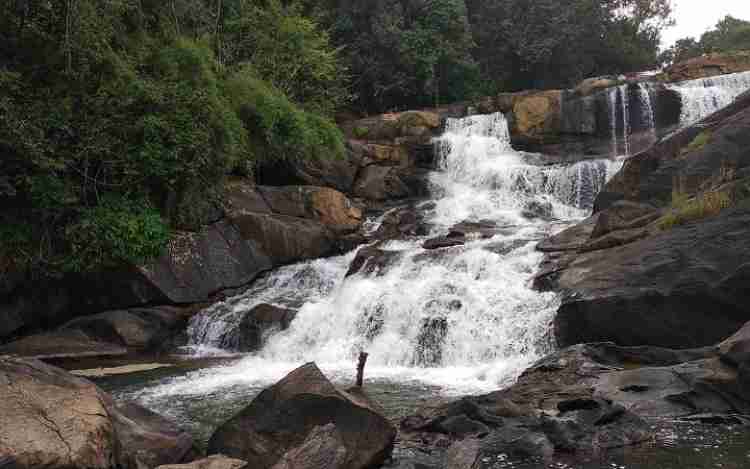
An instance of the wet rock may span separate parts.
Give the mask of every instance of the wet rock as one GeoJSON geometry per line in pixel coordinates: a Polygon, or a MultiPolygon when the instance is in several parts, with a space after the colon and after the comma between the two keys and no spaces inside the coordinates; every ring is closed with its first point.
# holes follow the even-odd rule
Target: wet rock
{"type": "Polygon", "coordinates": [[[427,250],[431,250],[447,248],[451,247],[462,246],[465,244],[466,240],[464,236],[440,236],[442,237],[432,238],[428,240],[423,243],[422,247],[427,250]]]}
{"type": "Polygon", "coordinates": [[[254,468],[285,468],[294,463],[309,464],[317,461],[339,467],[355,469],[373,467],[383,463],[390,455],[396,433],[395,429],[361,390],[355,389],[345,392],[336,389],[314,364],[307,364],[291,373],[277,384],[263,391],[250,405],[219,428],[212,437],[208,446],[209,454],[223,454],[245,460],[254,468]]]}
{"type": "Polygon", "coordinates": [[[248,352],[259,350],[262,346],[267,335],[273,331],[279,331],[287,329],[296,316],[296,311],[267,304],[260,304],[244,314],[238,328],[236,343],[232,348],[239,351],[248,352]]]}
{"type": "Polygon", "coordinates": [[[245,461],[238,460],[219,455],[215,455],[185,464],[164,465],[159,466],[155,469],[246,469],[248,465],[245,461]]]}
{"type": "Polygon", "coordinates": [[[367,246],[358,251],[347,272],[346,277],[360,273],[365,274],[370,274],[384,272],[389,267],[397,262],[401,258],[402,253],[398,251],[389,251],[380,249],[374,246],[367,246]]]}
{"type": "Polygon", "coordinates": [[[541,202],[536,200],[532,200],[525,205],[522,214],[525,218],[532,219],[537,218],[548,219],[552,217],[553,209],[551,202],[541,202]]]}
{"type": "Polygon", "coordinates": [[[488,220],[483,220],[478,222],[469,222],[467,221],[457,224],[450,228],[448,237],[464,237],[470,239],[488,239],[500,234],[508,233],[508,227],[498,227],[494,221],[488,220]]]}
{"type": "Polygon", "coordinates": [[[425,212],[430,208],[422,206],[410,206],[393,209],[385,214],[380,227],[374,235],[375,239],[385,240],[400,239],[411,237],[428,235],[429,231],[429,227],[425,220],[425,212]]]}
{"type": "Polygon", "coordinates": [[[375,201],[403,199],[409,197],[411,193],[410,189],[402,178],[400,168],[387,166],[373,166],[372,165],[364,168],[360,173],[355,184],[353,192],[355,196],[375,201]]]}
{"type": "MultiPolygon", "coordinates": [[[[448,331],[448,320],[444,317],[434,317],[432,318],[426,318],[422,320],[421,330],[417,339],[418,346],[415,353],[414,364],[420,366],[439,366],[442,362],[442,350],[448,331]]],[[[460,309],[461,305],[457,300],[458,305],[453,305],[453,308],[460,309]]],[[[428,305],[428,312],[431,307],[428,305]]],[[[432,309],[435,308],[433,304],[432,309]]]]}
{"type": "Polygon", "coordinates": [[[0,449],[16,468],[79,468],[84,469],[120,467],[126,469],[135,469],[179,462],[193,456],[193,443],[190,436],[178,430],[166,420],[136,405],[117,406],[111,398],[87,380],[75,377],[59,369],[37,361],[4,357],[0,359],[0,413],[3,417],[3,424],[0,428],[0,449]]]}

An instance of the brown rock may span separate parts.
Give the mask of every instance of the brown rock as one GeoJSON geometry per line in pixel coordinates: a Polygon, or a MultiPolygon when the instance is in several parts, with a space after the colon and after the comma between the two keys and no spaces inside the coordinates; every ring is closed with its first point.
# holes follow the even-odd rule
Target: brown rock
{"type": "Polygon", "coordinates": [[[278,383],[262,392],[250,405],[219,428],[209,441],[208,454],[223,454],[245,460],[255,469],[303,467],[324,467],[348,469],[364,469],[380,465],[389,457],[397,431],[375,405],[359,390],[341,391],[335,388],[314,364],[310,363],[292,372],[278,383]],[[317,462],[324,466],[310,466],[317,462]]]}
{"type": "Polygon", "coordinates": [[[514,103],[513,111],[515,118],[515,128],[520,136],[534,138],[542,137],[546,135],[556,135],[560,131],[562,91],[558,90],[550,90],[536,93],[517,98],[514,103]]]}
{"type": "Polygon", "coordinates": [[[722,54],[710,54],[677,63],[666,69],[665,73],[669,81],[673,82],[703,78],[726,74],[742,72],[750,70],[750,52],[744,51],[722,54]]]}
{"type": "Polygon", "coordinates": [[[316,220],[331,229],[338,232],[351,232],[357,230],[362,222],[362,213],[345,195],[338,191],[330,188],[307,186],[285,186],[281,187],[259,186],[258,189],[274,213],[292,217],[316,220]]]}

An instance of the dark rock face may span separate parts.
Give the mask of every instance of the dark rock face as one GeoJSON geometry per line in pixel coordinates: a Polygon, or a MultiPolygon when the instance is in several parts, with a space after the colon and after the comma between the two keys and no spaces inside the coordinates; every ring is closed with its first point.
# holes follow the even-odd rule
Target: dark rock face
{"type": "Polygon", "coordinates": [[[277,384],[265,390],[246,408],[219,428],[210,439],[208,450],[209,454],[223,454],[247,461],[251,467],[260,469],[269,468],[280,469],[326,467],[351,469],[376,467],[389,457],[396,434],[395,429],[360,390],[340,391],[333,386],[314,364],[308,364],[294,371],[277,384]]]}
{"type": "Polygon", "coordinates": [[[745,278],[746,266],[750,262],[749,209],[736,209],[709,220],[659,233],[629,244],[602,251],[581,253],[558,274],[557,287],[567,294],[555,320],[556,337],[561,345],[609,340],[625,345],[654,345],[677,348],[687,348],[708,345],[728,336],[742,325],[750,315],[750,303],[746,303],[746,293],[731,286],[740,278],[745,278]]]}
{"type": "Polygon", "coordinates": [[[745,413],[750,405],[750,389],[743,379],[743,365],[725,363],[725,357],[731,349],[745,346],[750,328],[746,327],[732,338],[714,347],[682,351],[650,347],[623,347],[610,343],[578,345],[557,352],[541,360],[525,372],[511,388],[482,396],[465,398],[453,403],[423,411],[402,421],[401,439],[410,446],[442,456],[442,461],[431,466],[446,468],[485,468],[501,453],[516,459],[535,458],[546,461],[561,454],[567,458],[600,454],[610,449],[637,444],[653,437],[646,417],[701,418],[708,416],[715,421],[731,421],[731,414],[745,413]]]}
{"type": "Polygon", "coordinates": [[[3,417],[3,424],[0,428],[0,452],[12,462],[12,467],[25,468],[47,467],[64,469],[79,468],[83,469],[120,467],[130,469],[182,462],[193,456],[193,442],[189,435],[178,430],[167,420],[136,405],[119,406],[114,404],[109,396],[87,380],[75,377],[59,369],[34,360],[26,360],[0,357],[0,413],[3,417]]]}

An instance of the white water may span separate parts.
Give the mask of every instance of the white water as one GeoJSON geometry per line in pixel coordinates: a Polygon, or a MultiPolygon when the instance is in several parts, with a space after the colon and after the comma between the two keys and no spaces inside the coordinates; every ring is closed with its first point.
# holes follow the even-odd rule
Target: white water
{"type": "Polygon", "coordinates": [[[195,348],[202,350],[231,345],[231,329],[238,323],[240,315],[261,302],[296,308],[298,314],[288,330],[271,334],[262,349],[231,366],[201,371],[143,391],[140,398],[148,400],[149,396],[202,395],[239,384],[271,384],[302,363],[315,360],[333,378],[352,375],[357,354],[364,349],[371,355],[367,366],[367,379],[436,385],[447,395],[489,391],[511,384],[522,370],[551,349],[550,325],[559,302],[555,294],[534,292],[530,284],[542,256],[534,247],[547,234],[580,217],[585,216],[599,190],[621,165],[608,160],[585,161],[569,166],[539,166],[528,163],[539,155],[524,155],[511,149],[506,119],[500,114],[448,121],[446,133],[436,142],[441,170],[432,175],[436,202],[427,215],[434,234],[445,234],[449,226],[465,221],[492,220],[504,229],[494,238],[469,242],[463,247],[428,252],[420,247],[424,239],[392,241],[380,248],[393,252],[397,259],[378,272],[344,277],[355,253],[335,258],[318,260],[278,269],[246,293],[205,310],[192,321],[189,332],[195,348]],[[550,219],[527,219],[521,214],[532,203],[551,207],[550,219]]]}
{"type": "Polygon", "coordinates": [[[655,135],[656,131],[655,119],[655,115],[649,90],[648,85],[644,83],[638,83],[638,92],[641,110],[641,116],[642,122],[645,122],[647,129],[651,134],[655,135]]]}
{"type": "Polygon", "coordinates": [[[697,122],[731,103],[741,94],[750,89],[750,72],[743,72],[709,78],[687,81],[670,85],[669,88],[679,93],[682,99],[682,108],[680,120],[680,125],[685,126],[697,122]]]}

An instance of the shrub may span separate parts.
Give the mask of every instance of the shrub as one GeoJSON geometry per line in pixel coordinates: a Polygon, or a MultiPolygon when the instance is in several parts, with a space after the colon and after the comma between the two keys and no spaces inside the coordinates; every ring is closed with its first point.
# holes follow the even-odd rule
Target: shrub
{"type": "Polygon", "coordinates": [[[170,230],[156,208],[143,198],[108,197],[98,205],[85,210],[77,222],[67,227],[66,236],[70,244],[70,252],[64,262],[64,270],[80,272],[116,266],[123,263],[142,264],[159,256],[169,240],[170,230]]]}
{"type": "Polygon", "coordinates": [[[224,86],[226,95],[243,122],[252,142],[256,158],[268,160],[280,159],[299,160],[332,157],[342,157],[344,153],[343,135],[336,125],[327,118],[307,112],[297,107],[282,94],[263,81],[256,78],[251,67],[247,66],[230,75],[224,86]]]}

